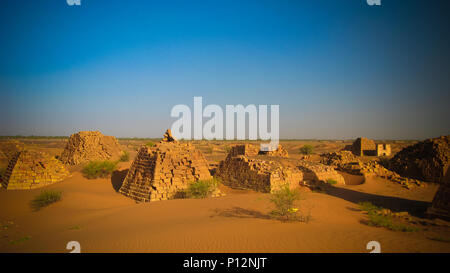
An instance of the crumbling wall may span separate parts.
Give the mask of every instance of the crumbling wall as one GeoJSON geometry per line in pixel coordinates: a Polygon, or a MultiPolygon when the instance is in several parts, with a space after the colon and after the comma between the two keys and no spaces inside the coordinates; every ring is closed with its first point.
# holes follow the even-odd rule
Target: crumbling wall
{"type": "Polygon", "coordinates": [[[377,145],[376,154],[378,156],[390,156],[391,154],[391,146],[388,144],[379,144],[377,145]]]}
{"type": "Polygon", "coordinates": [[[320,163],[302,160],[300,160],[298,164],[299,164],[299,169],[303,171],[305,181],[322,182],[326,182],[332,179],[338,183],[336,184],[345,184],[345,181],[342,175],[337,172],[332,166],[328,166],[320,163]]]}
{"type": "Polygon", "coordinates": [[[352,146],[352,151],[355,155],[360,156],[366,155],[371,156],[375,156],[376,154],[376,146],[374,141],[363,137],[362,137],[355,140],[352,146]]]}
{"type": "Polygon", "coordinates": [[[269,161],[256,158],[252,158],[242,155],[233,156],[231,152],[225,160],[220,163],[215,175],[221,179],[222,183],[233,188],[244,189],[250,189],[261,192],[270,192],[277,189],[282,185],[289,184],[291,188],[298,187],[300,182],[303,180],[303,174],[297,169],[284,167],[279,162],[273,161],[269,161]]]}
{"type": "Polygon", "coordinates": [[[417,179],[425,181],[441,183],[450,182],[450,179],[446,175],[450,166],[450,135],[437,138],[428,139],[407,147],[396,154],[390,161],[390,166],[389,168],[403,176],[417,179]]]}
{"type": "Polygon", "coordinates": [[[273,150],[263,151],[259,151],[259,154],[271,156],[288,157],[289,157],[287,150],[286,150],[281,146],[283,145],[278,145],[278,148],[273,150]]]}

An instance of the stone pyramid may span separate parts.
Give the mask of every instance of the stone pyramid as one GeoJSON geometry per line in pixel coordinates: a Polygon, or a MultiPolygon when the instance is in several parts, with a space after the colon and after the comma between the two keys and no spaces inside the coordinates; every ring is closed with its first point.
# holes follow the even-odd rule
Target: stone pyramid
{"type": "Polygon", "coordinates": [[[65,178],[69,175],[69,173],[61,162],[54,157],[42,152],[26,151],[21,151],[14,156],[10,161],[5,174],[1,182],[4,189],[11,190],[19,190],[39,188],[62,181],[65,178]]]}
{"type": "Polygon", "coordinates": [[[448,220],[450,220],[450,183],[441,184],[432,202],[432,206],[428,209],[427,213],[430,215],[442,218],[448,220]]]}
{"type": "Polygon", "coordinates": [[[171,136],[170,130],[168,130],[165,135],[163,140],[152,148],[146,147],[141,147],[136,158],[130,168],[119,191],[121,193],[139,202],[144,202],[162,200],[166,200],[174,197],[179,191],[187,188],[190,183],[200,180],[207,180],[212,178],[209,171],[207,162],[203,154],[190,143],[181,143],[171,136]]]}
{"type": "Polygon", "coordinates": [[[60,158],[63,163],[74,165],[93,160],[115,160],[119,158],[122,153],[122,150],[116,138],[112,136],[106,136],[97,131],[82,131],[75,134],[71,135],[69,140],[60,158]]]}

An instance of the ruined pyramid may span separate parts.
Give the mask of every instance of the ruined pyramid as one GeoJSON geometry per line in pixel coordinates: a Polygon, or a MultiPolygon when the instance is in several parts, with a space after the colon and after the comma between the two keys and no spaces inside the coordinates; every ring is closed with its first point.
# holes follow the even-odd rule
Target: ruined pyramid
{"type": "Polygon", "coordinates": [[[116,138],[112,136],[106,136],[97,131],[82,131],[75,134],[72,134],[60,158],[63,163],[74,165],[94,160],[115,160],[119,158],[122,153],[122,150],[116,138]]]}
{"type": "Polygon", "coordinates": [[[171,134],[168,129],[163,140],[152,148],[146,147],[140,148],[137,156],[130,168],[119,191],[121,193],[133,199],[138,202],[144,202],[162,200],[173,198],[179,191],[187,188],[190,183],[200,180],[207,180],[212,178],[209,171],[207,162],[202,153],[198,150],[190,143],[179,143],[171,134]]]}
{"type": "Polygon", "coordinates": [[[21,190],[39,188],[59,182],[68,176],[69,173],[61,162],[54,157],[42,152],[26,151],[20,151],[10,161],[4,176],[2,178],[2,187],[8,190],[21,190]]]}

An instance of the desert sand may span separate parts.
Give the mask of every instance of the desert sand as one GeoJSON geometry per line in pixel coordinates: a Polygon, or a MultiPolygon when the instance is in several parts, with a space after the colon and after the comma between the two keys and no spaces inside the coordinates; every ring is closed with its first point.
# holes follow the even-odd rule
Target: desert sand
{"type": "MultiPolygon", "coordinates": [[[[369,241],[380,241],[382,252],[450,252],[450,243],[442,238],[450,238],[450,227],[448,222],[440,220],[427,220],[423,213],[430,204],[439,185],[431,183],[409,190],[381,178],[368,179],[362,185],[357,176],[344,175],[348,185],[333,186],[325,192],[313,192],[302,188],[303,199],[299,204],[300,209],[310,211],[312,217],[309,222],[282,222],[271,218],[267,215],[273,207],[269,201],[269,194],[221,187],[226,196],[216,198],[196,199],[180,199],[143,203],[138,203],[117,192],[136,152],[134,147],[143,144],[132,141],[120,141],[131,153],[131,162],[122,162],[111,178],[89,180],[83,177],[79,166],[70,168],[72,176],[63,181],[44,188],[62,191],[62,200],[38,211],[33,211],[28,204],[42,189],[15,191],[0,190],[0,252],[69,252],[65,245],[70,241],[78,241],[83,252],[370,252],[365,248],[369,241]],[[372,201],[394,211],[407,211],[416,219],[423,222],[419,232],[400,232],[366,225],[367,217],[357,206],[360,201],[372,201]]],[[[211,164],[226,157],[225,147],[232,142],[195,142],[196,146],[203,150],[211,164]]],[[[60,153],[63,142],[35,141],[26,145],[50,152],[60,153]]],[[[342,147],[344,142],[315,142],[317,152],[332,150],[342,147]]],[[[298,155],[295,150],[302,146],[302,142],[289,141],[283,144],[294,158],[298,155]]]]}

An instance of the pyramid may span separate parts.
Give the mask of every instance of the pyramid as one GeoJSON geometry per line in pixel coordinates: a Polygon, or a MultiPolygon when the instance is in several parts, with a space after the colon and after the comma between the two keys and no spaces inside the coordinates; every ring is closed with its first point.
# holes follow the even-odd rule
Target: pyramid
{"type": "MultiPolygon", "coordinates": [[[[439,217],[448,220],[450,220],[450,182],[446,182],[440,186],[432,202],[432,206],[427,210],[428,215],[439,217]]],[[[450,172],[448,172],[446,177],[450,176],[450,172]]]]}
{"type": "Polygon", "coordinates": [[[126,176],[119,192],[133,199],[138,202],[143,202],[172,199],[178,192],[187,188],[190,183],[200,180],[207,180],[212,178],[209,171],[207,162],[202,153],[198,150],[190,143],[181,143],[172,138],[168,129],[163,140],[152,148],[146,147],[141,147],[126,176]]]}
{"type": "Polygon", "coordinates": [[[56,183],[61,181],[69,175],[69,173],[61,162],[55,158],[43,152],[25,151],[20,151],[10,161],[4,177],[2,179],[2,187],[8,190],[20,190],[40,188],[52,184],[56,183]]]}
{"type": "Polygon", "coordinates": [[[72,134],[60,158],[62,162],[71,165],[75,165],[94,160],[116,160],[121,156],[122,150],[116,138],[112,136],[106,136],[98,131],[82,131],[75,134],[72,134]]]}

